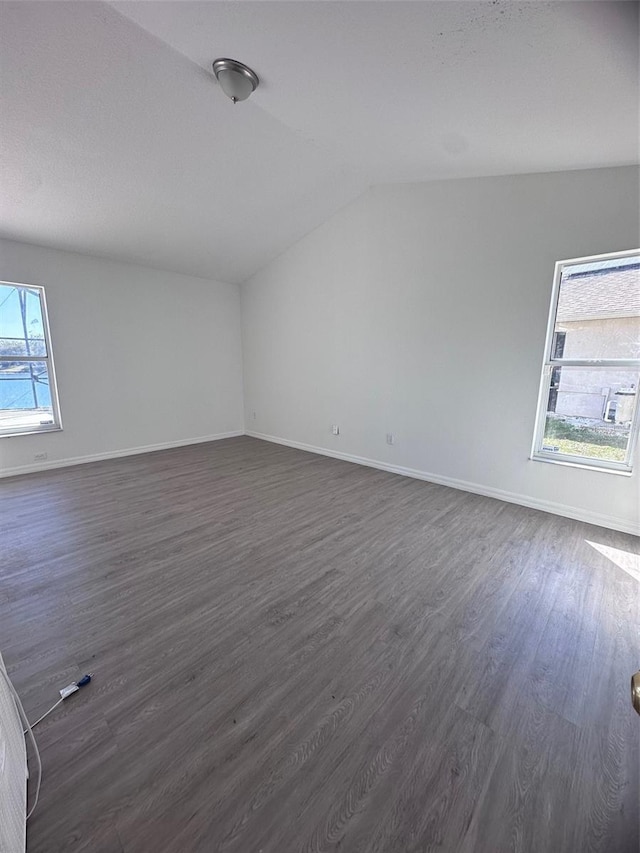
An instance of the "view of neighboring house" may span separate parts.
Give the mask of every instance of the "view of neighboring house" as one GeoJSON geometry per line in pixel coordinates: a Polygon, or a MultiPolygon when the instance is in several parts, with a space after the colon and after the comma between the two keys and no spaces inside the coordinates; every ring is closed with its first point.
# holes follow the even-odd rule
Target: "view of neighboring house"
{"type": "MultiPolygon", "coordinates": [[[[640,354],[640,262],[622,267],[584,270],[577,266],[562,278],[556,320],[553,357],[568,359],[625,359],[638,358],[640,354]]],[[[558,416],[605,421],[626,426],[631,422],[638,384],[638,371],[621,368],[575,366],[554,367],[548,407],[548,411],[558,416]]]]}

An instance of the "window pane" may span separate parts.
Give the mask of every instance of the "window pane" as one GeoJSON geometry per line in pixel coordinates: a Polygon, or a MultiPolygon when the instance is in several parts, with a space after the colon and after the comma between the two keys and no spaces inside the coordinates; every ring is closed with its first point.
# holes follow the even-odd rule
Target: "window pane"
{"type": "Polygon", "coordinates": [[[556,318],[554,344],[562,338],[561,354],[552,347],[552,358],[579,359],[618,358],[640,358],[640,263],[637,258],[629,258],[572,265],[565,268],[562,275],[556,318]]]}
{"type": "Polygon", "coordinates": [[[46,356],[46,352],[40,290],[14,285],[0,285],[0,357],[16,355],[46,356]]]}
{"type": "Polygon", "coordinates": [[[46,357],[46,349],[44,339],[31,339],[4,337],[0,337],[0,358],[4,359],[14,357],[33,356],[46,357]]]}
{"type": "Polygon", "coordinates": [[[542,450],[569,455],[586,457],[591,459],[624,462],[626,454],[637,397],[637,392],[640,375],[638,371],[596,367],[553,367],[549,381],[549,393],[542,450]]]}
{"type": "Polygon", "coordinates": [[[54,420],[49,383],[47,362],[27,362],[16,360],[0,360],[0,430],[28,427],[38,428],[44,425],[53,424],[54,420]]]}

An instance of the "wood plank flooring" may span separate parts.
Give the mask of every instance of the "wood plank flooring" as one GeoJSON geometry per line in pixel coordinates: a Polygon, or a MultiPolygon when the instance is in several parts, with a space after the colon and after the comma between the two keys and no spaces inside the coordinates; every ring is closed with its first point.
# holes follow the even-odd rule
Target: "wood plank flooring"
{"type": "Polygon", "coordinates": [[[32,720],[54,702],[59,688],[90,670],[95,679],[36,728],[44,769],[40,803],[28,826],[28,853],[322,853],[450,853],[636,853],[640,847],[640,721],[629,701],[629,677],[640,665],[638,582],[588,543],[638,555],[639,539],[517,506],[243,437],[0,481],[0,650],[32,720]]]}

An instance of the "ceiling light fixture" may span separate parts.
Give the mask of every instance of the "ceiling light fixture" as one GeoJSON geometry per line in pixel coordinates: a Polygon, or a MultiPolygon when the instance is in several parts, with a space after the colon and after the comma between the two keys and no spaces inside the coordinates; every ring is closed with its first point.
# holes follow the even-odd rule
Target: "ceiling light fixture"
{"type": "Polygon", "coordinates": [[[232,59],[220,58],[213,61],[213,71],[225,94],[235,103],[247,99],[259,84],[259,79],[253,70],[244,64],[232,59]]]}

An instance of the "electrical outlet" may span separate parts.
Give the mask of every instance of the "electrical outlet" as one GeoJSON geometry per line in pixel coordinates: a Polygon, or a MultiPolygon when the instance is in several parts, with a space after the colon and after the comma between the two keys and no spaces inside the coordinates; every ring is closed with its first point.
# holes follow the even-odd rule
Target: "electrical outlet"
{"type": "Polygon", "coordinates": [[[332,427],[332,434],[336,436],[340,434],[340,432],[339,425],[335,424],[333,424],[332,427]]]}
{"type": "Polygon", "coordinates": [[[391,433],[387,433],[386,436],[386,443],[389,445],[394,445],[395,443],[395,434],[391,433]]]}
{"type": "Polygon", "coordinates": [[[42,452],[34,455],[34,460],[37,461],[44,461],[48,459],[48,455],[47,452],[42,452]]]}
{"type": "Polygon", "coordinates": [[[254,411],[256,410],[252,411],[252,419],[255,420],[256,420],[256,411],[254,411]]]}

